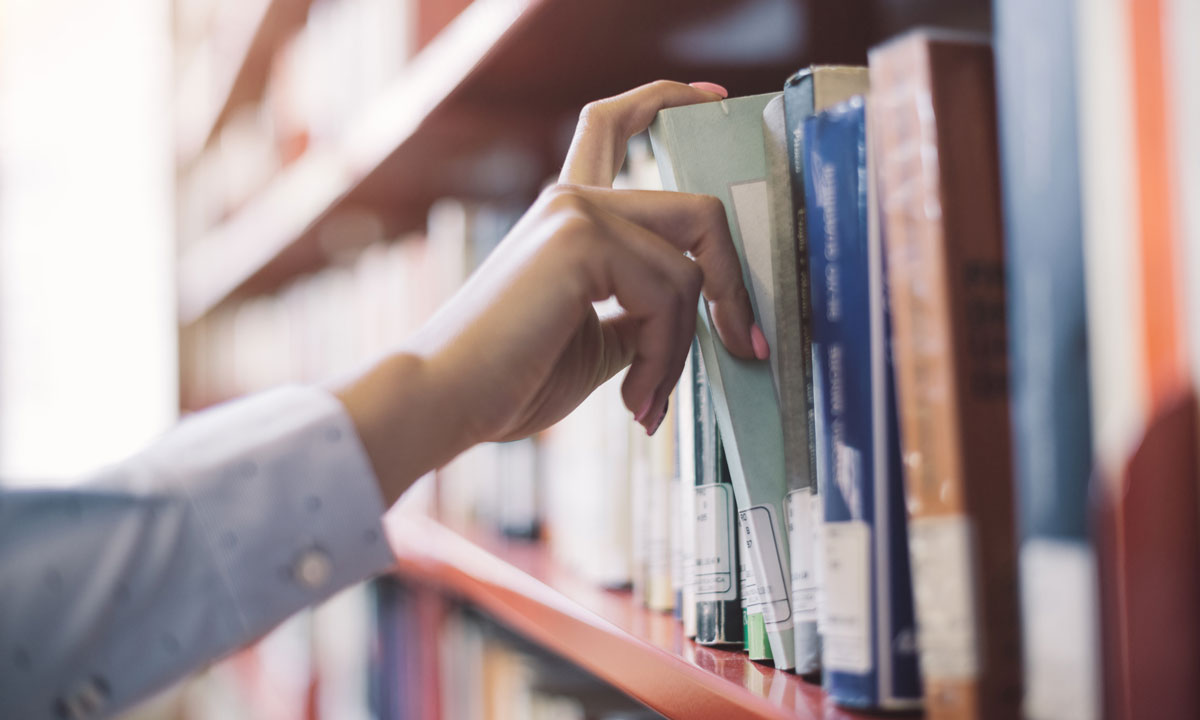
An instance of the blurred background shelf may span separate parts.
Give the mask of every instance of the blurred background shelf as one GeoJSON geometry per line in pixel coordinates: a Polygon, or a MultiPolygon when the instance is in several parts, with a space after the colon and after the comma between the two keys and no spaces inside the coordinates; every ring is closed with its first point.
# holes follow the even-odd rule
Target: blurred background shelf
{"type": "Polygon", "coordinates": [[[261,96],[268,81],[272,52],[305,22],[312,0],[247,0],[246,2],[226,5],[219,21],[220,27],[210,35],[209,42],[220,44],[219,50],[210,54],[219,60],[212,66],[194,62],[185,72],[185,81],[180,85],[181,93],[191,93],[180,98],[183,109],[176,135],[176,156],[180,165],[191,165],[213,139],[219,128],[228,120],[232,109],[245,102],[261,96]],[[199,82],[201,74],[206,82],[199,82]]]}
{"type": "Polygon", "coordinates": [[[700,646],[684,637],[680,623],[669,614],[654,612],[637,603],[629,591],[603,590],[556,563],[543,543],[507,539],[490,532],[468,528],[452,529],[427,516],[401,506],[386,519],[389,540],[400,562],[396,573],[405,580],[437,588],[478,608],[525,637],[587,671],[666,717],[717,718],[840,720],[870,717],[838,708],[826,699],[820,687],[789,673],[747,660],[744,653],[700,646]]]}
{"type": "MultiPolygon", "coordinates": [[[[862,62],[872,41],[932,16],[944,23],[970,26],[986,19],[986,3],[955,4],[926,0],[897,8],[886,2],[860,0],[836,4],[790,0],[611,1],[595,3],[572,0],[475,0],[415,56],[335,141],[313,144],[243,205],[180,252],[179,265],[179,316],[187,326],[229,299],[272,292],[299,275],[324,267],[339,251],[336,234],[326,230],[340,215],[369,212],[382,220],[389,235],[421,227],[431,203],[439,197],[529,200],[562,160],[578,110],[589,100],[608,96],[656,78],[717,81],[740,95],[773,90],[795,69],[810,62],[862,62]]],[[[263,92],[260,54],[282,33],[265,28],[275,21],[287,25],[307,2],[275,0],[270,5],[207,136],[207,143],[236,106],[263,92]]]]}

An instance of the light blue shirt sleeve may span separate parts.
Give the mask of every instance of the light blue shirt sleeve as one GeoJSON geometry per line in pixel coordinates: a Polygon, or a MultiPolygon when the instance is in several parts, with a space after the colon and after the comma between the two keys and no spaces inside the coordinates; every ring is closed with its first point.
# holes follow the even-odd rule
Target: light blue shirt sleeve
{"type": "Polygon", "coordinates": [[[222,406],[189,418],[142,453],[73,489],[0,491],[0,718],[105,718],[257,638],[295,612],[390,567],[394,562],[382,529],[383,502],[365,451],[339,400],[318,388],[288,387],[222,406]]]}

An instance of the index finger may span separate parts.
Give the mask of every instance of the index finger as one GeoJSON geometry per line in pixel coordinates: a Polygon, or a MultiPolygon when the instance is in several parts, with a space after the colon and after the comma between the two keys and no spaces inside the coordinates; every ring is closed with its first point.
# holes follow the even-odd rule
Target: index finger
{"type": "Polygon", "coordinates": [[[652,232],[682,251],[690,254],[703,273],[702,293],[708,302],[718,334],[727,348],[736,356],[746,359],[756,358],[751,331],[755,321],[740,262],[731,237],[726,211],[721,201],[711,196],[674,192],[568,187],[560,191],[576,194],[593,206],[623,218],[652,232]]]}
{"type": "Polygon", "coordinates": [[[724,89],[706,82],[693,85],[670,81],[659,80],[607,99],[592,102],[584,107],[559,178],[560,182],[578,185],[610,187],[624,159],[628,140],[634,135],[648,128],[658,111],[665,108],[723,99],[727,95],[717,91],[724,89]]]}

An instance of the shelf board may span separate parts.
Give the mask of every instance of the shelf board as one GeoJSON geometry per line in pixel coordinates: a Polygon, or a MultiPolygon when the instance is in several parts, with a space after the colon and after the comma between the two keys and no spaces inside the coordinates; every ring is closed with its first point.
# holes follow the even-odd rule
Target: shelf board
{"type": "Polygon", "coordinates": [[[683,637],[681,624],[669,615],[650,611],[635,603],[630,592],[602,590],[557,564],[544,544],[506,539],[481,531],[453,530],[401,503],[386,519],[387,533],[399,563],[397,572],[401,577],[435,587],[466,600],[529,639],[577,665],[667,717],[685,717],[699,720],[736,717],[778,720],[847,720],[869,716],[836,708],[818,687],[793,674],[752,662],[743,653],[699,646],[683,637]]]}
{"type": "Polygon", "coordinates": [[[225,47],[216,56],[221,59],[215,70],[214,91],[195,116],[181,118],[177,134],[176,153],[182,167],[191,165],[228,119],[232,110],[240,104],[254,100],[262,95],[267,83],[274,53],[289,36],[304,24],[312,0],[251,0],[236,9],[240,16],[224,38],[211,38],[210,42],[221,41],[225,47]]]}
{"type": "Polygon", "coordinates": [[[193,245],[182,250],[179,262],[179,313],[182,324],[194,322],[230,298],[274,291],[291,279],[329,264],[328,239],[321,241],[321,226],[340,212],[364,210],[376,213],[394,234],[422,227],[429,204],[441,196],[528,201],[561,160],[573,121],[584,103],[662,77],[720,82],[739,95],[777,89],[788,73],[811,59],[846,62],[863,61],[870,31],[854,13],[866,0],[839,4],[793,0],[657,0],[608,0],[602,3],[581,3],[570,0],[476,0],[427,46],[336,142],[312,149],[305,157],[282,171],[263,192],[193,245]],[[750,12],[745,21],[763,24],[773,17],[793,17],[797,26],[794,40],[785,35],[767,50],[752,49],[733,59],[713,34],[735,20],[737,12],[750,12]]]}

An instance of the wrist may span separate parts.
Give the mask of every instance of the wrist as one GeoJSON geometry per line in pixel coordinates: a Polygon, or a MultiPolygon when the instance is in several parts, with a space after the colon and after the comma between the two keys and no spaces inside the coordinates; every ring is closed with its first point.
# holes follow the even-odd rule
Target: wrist
{"type": "Polygon", "coordinates": [[[446,463],[473,443],[463,404],[452,397],[454,385],[433,360],[409,353],[395,353],[385,357],[351,380],[333,388],[334,393],[344,405],[359,435],[377,477],[383,497],[389,507],[418,478],[446,463]]]}

